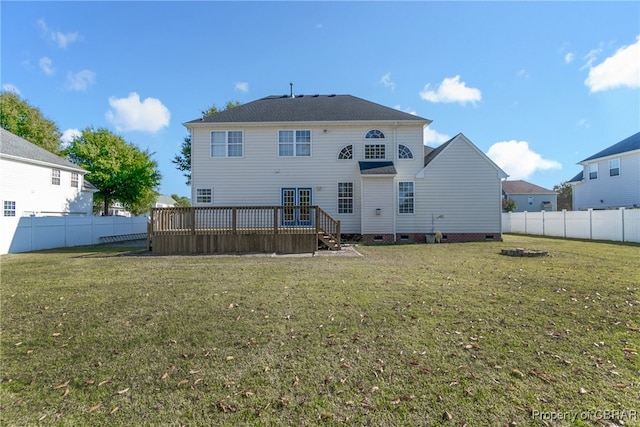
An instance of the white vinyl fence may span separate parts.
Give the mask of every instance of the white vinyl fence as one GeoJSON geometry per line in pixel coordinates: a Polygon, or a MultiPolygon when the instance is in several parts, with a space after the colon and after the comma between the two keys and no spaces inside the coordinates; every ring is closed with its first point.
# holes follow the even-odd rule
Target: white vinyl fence
{"type": "Polygon", "coordinates": [[[570,238],[632,242],[640,242],[640,209],[627,209],[622,208],[615,210],[591,210],[584,211],[530,212],[502,213],[502,233],[510,233],[539,235],[570,238]]]}
{"type": "Polygon", "coordinates": [[[0,254],[24,252],[46,249],[96,244],[103,242],[106,238],[116,236],[128,236],[143,233],[146,237],[148,220],[147,216],[133,217],[109,216],[104,217],[84,216],[54,216],[48,217],[26,216],[24,217],[0,217],[0,254]]]}

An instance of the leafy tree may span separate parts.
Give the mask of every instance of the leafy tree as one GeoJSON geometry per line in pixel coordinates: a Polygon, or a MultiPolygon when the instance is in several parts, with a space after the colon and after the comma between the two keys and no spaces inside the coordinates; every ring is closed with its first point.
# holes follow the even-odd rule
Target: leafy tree
{"type": "Polygon", "coordinates": [[[108,215],[111,202],[118,201],[129,211],[134,214],[139,214],[148,210],[153,203],[157,195],[156,190],[160,182],[161,177],[158,167],[157,162],[151,159],[151,154],[147,151],[142,151],[134,145],[125,141],[122,137],[114,134],[105,128],[94,129],[88,126],[79,137],[75,138],[64,152],[71,161],[89,171],[85,178],[100,190],[94,194],[95,201],[104,205],[104,215],[108,215]]]}
{"type": "Polygon", "coordinates": [[[191,204],[188,198],[183,196],[178,196],[177,194],[173,194],[172,193],[171,198],[177,202],[176,206],[183,207],[189,207],[192,205],[191,204]]]}
{"type": "Polygon", "coordinates": [[[567,182],[562,182],[562,183],[553,187],[553,191],[558,192],[557,199],[557,209],[560,210],[566,209],[567,210],[572,210],[572,191],[573,187],[567,182]]]}
{"type": "Polygon", "coordinates": [[[516,203],[514,200],[510,199],[502,199],[502,204],[503,212],[514,212],[517,207],[516,203]]]}
{"type": "MultiPolygon", "coordinates": [[[[174,157],[171,161],[176,165],[176,169],[182,172],[186,179],[186,184],[191,185],[191,136],[187,134],[184,138],[180,148],[180,152],[174,156],[174,157]]],[[[202,117],[206,117],[220,112],[214,104],[208,109],[202,112],[202,117]]],[[[223,111],[239,106],[241,103],[237,101],[228,101],[223,111]]]]}
{"type": "Polygon", "coordinates": [[[57,126],[53,121],[44,117],[38,108],[31,105],[25,100],[21,99],[20,96],[12,92],[0,92],[0,126],[6,130],[27,140],[53,153],[59,154],[60,150],[60,139],[62,135],[57,126]]]}

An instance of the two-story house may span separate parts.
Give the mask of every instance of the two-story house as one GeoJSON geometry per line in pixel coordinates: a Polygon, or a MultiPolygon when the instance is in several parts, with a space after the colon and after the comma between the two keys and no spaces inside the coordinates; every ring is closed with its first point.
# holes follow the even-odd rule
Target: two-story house
{"type": "Polygon", "coordinates": [[[83,178],[87,171],[72,163],[4,129],[0,129],[0,195],[3,206],[3,217],[81,215],[91,215],[93,208],[93,193],[98,190],[83,178]]]}
{"type": "Polygon", "coordinates": [[[639,132],[579,162],[583,169],[568,182],[572,185],[573,210],[598,209],[609,209],[623,207],[640,207],[640,132],[639,132]]]}
{"type": "MultiPolygon", "coordinates": [[[[423,133],[430,120],[349,95],[298,95],[294,96],[269,96],[211,115],[184,123],[191,133],[192,206],[252,206],[269,205],[292,206],[317,205],[340,221],[342,234],[358,235],[367,242],[425,241],[426,235],[439,230],[447,241],[501,239],[501,180],[507,175],[463,135],[459,134],[425,156],[423,133]]],[[[310,219],[299,217],[287,220],[301,223],[310,219]]]]}

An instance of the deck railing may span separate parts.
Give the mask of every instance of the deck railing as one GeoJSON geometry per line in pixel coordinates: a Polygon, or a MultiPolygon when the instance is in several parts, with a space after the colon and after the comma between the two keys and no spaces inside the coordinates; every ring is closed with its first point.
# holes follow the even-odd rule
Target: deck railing
{"type": "Polygon", "coordinates": [[[151,212],[149,228],[150,237],[154,235],[248,234],[303,234],[316,233],[331,234],[340,246],[340,223],[323,210],[317,206],[216,206],[214,207],[185,207],[153,208],[151,212]]]}

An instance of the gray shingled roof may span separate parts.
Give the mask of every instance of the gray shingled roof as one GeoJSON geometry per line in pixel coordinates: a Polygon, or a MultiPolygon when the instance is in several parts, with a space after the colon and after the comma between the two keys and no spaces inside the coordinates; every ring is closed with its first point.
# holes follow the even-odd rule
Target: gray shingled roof
{"type": "Polygon", "coordinates": [[[394,164],[390,161],[360,161],[359,166],[361,175],[388,175],[397,174],[394,164]]]}
{"type": "Polygon", "coordinates": [[[581,161],[580,163],[604,157],[606,157],[631,151],[640,149],[640,132],[635,134],[605,149],[581,161]]]}
{"type": "Polygon", "coordinates": [[[523,180],[519,180],[509,181],[507,180],[502,182],[502,187],[503,191],[507,194],[557,194],[555,191],[549,190],[531,183],[527,182],[523,180]]]}
{"type": "Polygon", "coordinates": [[[86,173],[85,170],[67,160],[52,153],[0,127],[0,154],[39,163],[44,163],[70,170],[86,173]]]}
{"type": "Polygon", "coordinates": [[[566,182],[570,183],[575,182],[579,182],[583,181],[584,178],[583,171],[582,171],[568,181],[566,182]]]}
{"type": "Polygon", "coordinates": [[[431,120],[420,117],[349,95],[296,95],[295,97],[285,96],[270,96],[260,99],[208,116],[187,122],[185,125],[199,123],[235,123],[278,122],[313,122],[336,121],[397,121],[430,123],[431,120]]]}

